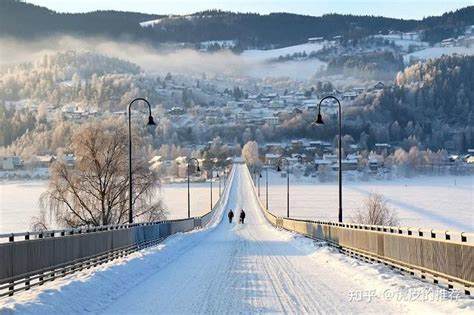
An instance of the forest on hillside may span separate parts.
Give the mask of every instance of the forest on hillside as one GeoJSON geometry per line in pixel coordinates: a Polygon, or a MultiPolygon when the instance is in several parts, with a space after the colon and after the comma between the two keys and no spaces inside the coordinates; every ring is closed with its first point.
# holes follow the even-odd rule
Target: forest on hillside
{"type": "Polygon", "coordinates": [[[0,35],[16,38],[29,39],[64,34],[83,36],[106,36],[114,39],[146,41],[155,44],[167,42],[181,42],[196,43],[212,40],[237,40],[237,50],[252,47],[266,48],[286,46],[306,42],[309,37],[320,36],[328,38],[341,34],[345,39],[361,38],[373,34],[385,34],[391,30],[406,31],[424,30],[424,40],[433,43],[445,38],[454,36],[462,31],[465,26],[474,24],[474,5],[436,17],[429,17],[419,21],[380,17],[331,14],[318,17],[284,13],[261,14],[224,12],[217,10],[204,11],[185,16],[171,16],[115,11],[99,11],[77,14],[57,13],[46,8],[25,3],[18,0],[2,0],[0,4],[0,35]],[[139,22],[160,19],[160,22],[153,27],[140,27],[139,22]]]}
{"type": "MultiPolygon", "coordinates": [[[[350,136],[352,143],[358,143],[363,148],[370,148],[376,143],[397,143],[407,150],[414,145],[425,148],[438,149],[444,148],[463,151],[474,146],[474,56],[443,56],[442,58],[421,62],[404,69],[394,79],[394,84],[387,86],[382,90],[368,91],[358,96],[351,106],[344,109],[344,134],[350,136]]],[[[275,127],[266,126],[260,130],[249,130],[251,137],[268,141],[275,141],[305,137],[313,139],[332,140],[337,131],[337,117],[327,117],[325,127],[314,127],[314,113],[305,112],[286,116],[281,126],[275,127]]],[[[230,129],[226,133],[233,133],[230,129]]]]}

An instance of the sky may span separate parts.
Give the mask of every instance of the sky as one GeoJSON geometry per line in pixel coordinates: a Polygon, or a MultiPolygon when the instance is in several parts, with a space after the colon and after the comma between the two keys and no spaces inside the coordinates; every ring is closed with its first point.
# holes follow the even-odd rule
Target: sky
{"type": "Polygon", "coordinates": [[[265,14],[273,12],[286,12],[318,16],[329,13],[335,13],[361,15],[372,15],[410,19],[421,19],[427,16],[440,15],[445,12],[454,10],[474,4],[474,0],[342,0],[220,0],[97,0],[27,0],[27,2],[47,7],[53,10],[61,12],[85,12],[97,10],[110,10],[131,11],[155,14],[187,14],[209,9],[217,9],[244,12],[255,12],[265,14]]]}

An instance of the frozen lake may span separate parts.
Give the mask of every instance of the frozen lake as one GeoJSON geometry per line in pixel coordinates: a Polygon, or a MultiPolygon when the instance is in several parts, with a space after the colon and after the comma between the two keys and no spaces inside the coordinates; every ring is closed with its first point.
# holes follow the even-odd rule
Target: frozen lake
{"type": "MultiPolygon", "coordinates": [[[[399,179],[387,181],[353,182],[344,183],[343,200],[344,220],[349,222],[354,212],[361,207],[363,200],[372,192],[381,193],[388,201],[389,205],[397,211],[401,224],[405,226],[464,231],[474,231],[474,176],[464,177],[445,176],[441,177],[420,177],[409,179],[399,179]]],[[[8,182],[0,183],[0,233],[29,230],[31,218],[39,213],[38,199],[48,183],[44,181],[31,181],[29,182],[8,182]]],[[[337,220],[338,196],[337,183],[315,183],[291,177],[290,215],[295,217],[325,220],[337,220]]],[[[168,210],[168,219],[183,218],[187,216],[187,203],[186,184],[170,184],[163,187],[160,193],[168,210]]],[[[286,215],[286,179],[270,173],[269,207],[272,212],[281,215],[286,215]]],[[[209,183],[192,183],[191,215],[200,215],[208,211],[210,206],[209,183]]],[[[265,204],[265,178],[261,178],[261,201],[265,204]]],[[[216,203],[218,194],[218,184],[215,182],[213,195],[216,203]]]]}
{"type": "MultiPolygon", "coordinates": [[[[39,201],[40,195],[47,189],[47,181],[25,181],[21,182],[6,182],[0,183],[0,233],[26,231],[30,229],[31,219],[39,214],[39,201]]],[[[170,184],[162,186],[160,193],[167,209],[168,209],[167,218],[172,219],[187,218],[187,184],[170,184]]],[[[196,216],[201,215],[209,211],[210,207],[210,188],[209,183],[191,183],[191,215],[196,216]]],[[[213,202],[215,203],[218,199],[218,183],[213,183],[213,202]]]]}
{"type": "MultiPolygon", "coordinates": [[[[474,176],[453,176],[431,177],[424,176],[410,179],[397,179],[389,181],[353,182],[344,182],[343,189],[343,211],[344,221],[351,222],[351,216],[361,207],[364,200],[370,193],[380,193],[385,197],[390,207],[395,209],[403,226],[464,231],[474,231],[474,176]]],[[[302,218],[337,221],[338,212],[338,183],[305,183],[301,180],[290,177],[290,216],[302,218]]],[[[276,214],[286,216],[286,179],[273,175],[269,175],[271,184],[269,190],[269,209],[276,214]]],[[[261,200],[265,205],[265,178],[261,178],[261,200]]]]}

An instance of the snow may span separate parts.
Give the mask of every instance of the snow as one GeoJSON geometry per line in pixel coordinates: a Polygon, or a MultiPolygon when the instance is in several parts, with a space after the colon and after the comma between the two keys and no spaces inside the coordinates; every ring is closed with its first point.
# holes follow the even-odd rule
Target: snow
{"type": "MultiPolygon", "coordinates": [[[[168,210],[167,217],[169,219],[179,219],[187,217],[187,184],[172,184],[170,185],[163,185],[160,195],[163,199],[165,206],[168,210]]],[[[191,216],[200,216],[210,211],[210,183],[191,183],[191,216]]],[[[213,182],[213,203],[215,204],[219,198],[219,186],[218,182],[213,182]]],[[[224,186],[222,182],[221,189],[223,192],[224,186]]]]}
{"type": "Polygon", "coordinates": [[[420,50],[415,52],[404,56],[404,61],[409,62],[412,57],[416,59],[420,59],[424,60],[438,58],[444,55],[451,55],[455,54],[462,55],[474,55],[474,47],[433,47],[420,50]]]}
{"type": "Polygon", "coordinates": [[[418,36],[413,36],[413,38],[408,37],[408,39],[405,35],[405,38],[401,38],[400,35],[377,35],[373,37],[385,39],[391,41],[396,45],[401,47],[406,50],[411,46],[424,47],[428,47],[430,43],[422,41],[421,41],[418,36]]]}
{"type": "Polygon", "coordinates": [[[330,248],[291,233],[275,229],[264,218],[250,180],[250,175],[245,165],[235,165],[232,177],[232,185],[225,195],[225,203],[218,207],[214,224],[202,230],[172,236],[159,246],[136,253],[119,261],[81,272],[13,296],[0,300],[0,312],[30,314],[68,313],[137,314],[157,313],[168,314],[196,314],[305,313],[381,313],[388,314],[411,313],[442,313],[471,314],[474,310],[474,301],[455,291],[451,293],[433,285],[395,272],[382,265],[365,263],[343,255],[330,248]],[[220,220],[228,208],[236,209],[245,208],[248,220],[245,225],[230,224],[225,220],[220,220]]]}
{"type": "MultiPolygon", "coordinates": [[[[390,180],[375,180],[367,182],[353,181],[346,181],[343,185],[343,213],[345,221],[351,222],[351,217],[357,210],[362,209],[364,200],[370,193],[378,193],[383,195],[388,202],[389,206],[395,210],[400,220],[400,225],[409,227],[460,231],[467,232],[474,232],[474,176],[423,176],[412,178],[402,178],[390,180]]],[[[338,187],[337,182],[328,183],[310,182],[291,176],[290,181],[290,215],[297,218],[336,221],[338,213],[338,187]]],[[[282,178],[270,172],[269,203],[270,210],[276,214],[286,216],[286,178],[282,178]]],[[[265,204],[265,178],[261,179],[261,201],[265,204]]]]}
{"type": "Polygon", "coordinates": [[[266,61],[272,59],[278,58],[280,56],[291,55],[295,53],[301,53],[305,52],[309,54],[314,51],[320,51],[325,45],[321,43],[306,43],[304,44],[290,46],[282,48],[266,50],[260,50],[256,49],[252,50],[246,50],[242,52],[241,56],[250,60],[262,61],[266,61]]]}
{"type": "MultiPolygon", "coordinates": [[[[32,222],[32,217],[38,217],[40,212],[39,201],[40,196],[47,188],[47,181],[40,180],[34,181],[23,181],[9,182],[7,181],[0,183],[0,233],[21,232],[28,231],[32,222]]],[[[178,219],[187,217],[187,184],[164,184],[158,194],[162,198],[167,209],[167,219],[178,219]]],[[[210,208],[210,192],[209,183],[191,183],[191,216],[197,216],[208,212],[210,208]]],[[[219,193],[218,186],[218,181],[213,184],[213,203],[217,202],[219,193]]],[[[56,226],[51,227],[56,229],[56,226]]]]}
{"type": "Polygon", "coordinates": [[[326,63],[318,59],[314,58],[302,60],[296,60],[281,62],[267,62],[269,61],[288,54],[300,53],[305,52],[309,54],[314,51],[318,51],[322,49],[325,44],[319,43],[304,43],[306,44],[295,45],[277,49],[263,50],[245,50],[240,56],[244,61],[251,65],[246,69],[245,73],[250,76],[258,78],[275,77],[289,77],[298,80],[306,80],[314,76],[317,71],[326,66],[326,63]]]}
{"type": "MultiPolygon", "coordinates": [[[[351,215],[362,206],[362,203],[369,193],[374,192],[382,194],[388,201],[389,206],[395,209],[403,226],[443,229],[459,231],[474,231],[474,176],[423,176],[407,179],[401,178],[389,180],[375,180],[367,182],[353,181],[345,181],[343,204],[345,220],[351,221],[351,215]]],[[[0,184],[0,233],[29,231],[31,217],[39,215],[38,200],[41,194],[46,189],[47,181],[25,181],[21,182],[4,182],[0,184]]],[[[291,176],[291,215],[300,218],[323,220],[337,220],[338,191],[337,183],[319,183],[317,179],[291,176]]],[[[172,220],[187,217],[187,184],[164,184],[160,193],[168,210],[167,217],[172,220]]],[[[270,172],[269,203],[270,209],[277,214],[286,216],[286,179],[280,177],[274,172],[270,172]]],[[[191,183],[191,215],[201,215],[209,211],[210,204],[209,183],[191,183]]],[[[265,203],[265,177],[261,181],[261,201],[265,203]]],[[[213,194],[214,204],[218,199],[218,185],[216,181],[213,185],[213,194]]],[[[344,174],[344,179],[350,177],[344,174]]]]}
{"type": "Polygon", "coordinates": [[[24,181],[22,182],[4,182],[0,183],[0,233],[21,232],[29,230],[32,217],[39,216],[39,199],[41,195],[46,189],[47,182],[43,181],[24,181]]]}

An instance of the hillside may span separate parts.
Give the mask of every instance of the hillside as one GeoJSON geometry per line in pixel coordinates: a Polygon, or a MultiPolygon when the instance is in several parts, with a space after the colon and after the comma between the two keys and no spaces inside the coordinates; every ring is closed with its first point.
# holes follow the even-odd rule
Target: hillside
{"type": "Polygon", "coordinates": [[[357,124],[347,123],[358,129],[354,133],[365,131],[374,142],[418,141],[431,148],[454,148],[462,150],[474,146],[474,56],[443,56],[443,57],[414,65],[399,73],[393,86],[386,88],[380,93],[366,94],[358,98],[355,105],[350,111],[351,120],[357,124]]]}
{"type": "Polygon", "coordinates": [[[30,4],[17,0],[2,0],[0,3],[0,35],[26,39],[49,36],[59,34],[64,34],[94,36],[100,35],[113,37],[126,36],[133,38],[143,38],[144,34],[143,30],[139,25],[140,21],[159,18],[163,16],[130,12],[108,11],[100,11],[78,14],[58,13],[43,7],[30,4]]]}
{"type": "Polygon", "coordinates": [[[60,33],[89,36],[108,36],[114,38],[126,38],[138,40],[146,40],[153,43],[172,42],[184,42],[195,43],[212,40],[237,40],[239,48],[259,48],[282,47],[306,42],[308,37],[319,36],[328,38],[339,35],[349,38],[354,38],[396,30],[400,31],[425,30],[426,41],[437,41],[439,36],[448,37],[459,31],[462,26],[474,24],[474,6],[469,7],[437,17],[431,17],[418,21],[369,16],[362,16],[331,14],[318,17],[284,13],[261,14],[224,12],[214,10],[201,12],[185,16],[170,16],[114,11],[101,11],[79,14],[71,14],[57,13],[48,9],[15,0],[3,0],[0,4],[0,35],[23,38],[29,38],[54,35],[60,33]],[[140,27],[140,22],[159,20],[150,27],[140,27]]]}

